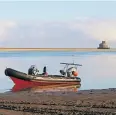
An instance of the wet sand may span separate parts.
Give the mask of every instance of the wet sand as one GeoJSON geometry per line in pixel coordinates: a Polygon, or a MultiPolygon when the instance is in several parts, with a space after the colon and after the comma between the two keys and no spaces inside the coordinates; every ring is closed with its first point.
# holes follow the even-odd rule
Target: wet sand
{"type": "Polygon", "coordinates": [[[72,51],[83,52],[87,52],[85,51],[90,52],[115,52],[116,50],[116,48],[107,49],[103,49],[91,48],[0,48],[0,51],[72,51]]]}
{"type": "Polygon", "coordinates": [[[90,115],[116,115],[116,89],[114,88],[110,88],[112,89],[93,90],[84,90],[76,92],[72,91],[60,91],[52,92],[54,91],[46,92],[32,92],[31,90],[27,91],[23,91],[15,93],[9,92],[1,94],[0,95],[0,113],[2,113],[4,115],[47,115],[85,115],[83,114],[90,115]]]}

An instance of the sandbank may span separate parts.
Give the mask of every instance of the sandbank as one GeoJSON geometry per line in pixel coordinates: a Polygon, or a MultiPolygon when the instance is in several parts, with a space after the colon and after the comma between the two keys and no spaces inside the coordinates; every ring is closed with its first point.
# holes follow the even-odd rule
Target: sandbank
{"type": "Polygon", "coordinates": [[[70,51],[83,52],[115,52],[116,50],[116,48],[107,49],[103,49],[91,48],[0,48],[0,51],[70,51]]]}

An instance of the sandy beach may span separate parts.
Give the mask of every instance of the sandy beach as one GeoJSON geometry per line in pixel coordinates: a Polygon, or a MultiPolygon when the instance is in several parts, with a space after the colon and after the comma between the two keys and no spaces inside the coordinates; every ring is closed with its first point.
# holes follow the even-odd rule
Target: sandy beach
{"type": "Polygon", "coordinates": [[[46,115],[85,115],[83,114],[90,115],[116,115],[116,90],[115,88],[111,88],[111,89],[88,90],[84,90],[76,92],[69,91],[69,92],[62,91],[52,92],[35,92],[25,91],[14,93],[10,93],[12,92],[0,94],[0,113],[3,115],[46,115]]]}
{"type": "Polygon", "coordinates": [[[90,52],[115,52],[116,50],[116,48],[107,49],[103,49],[91,48],[0,48],[0,51],[70,51],[83,52],[87,52],[85,51],[90,52]]]}

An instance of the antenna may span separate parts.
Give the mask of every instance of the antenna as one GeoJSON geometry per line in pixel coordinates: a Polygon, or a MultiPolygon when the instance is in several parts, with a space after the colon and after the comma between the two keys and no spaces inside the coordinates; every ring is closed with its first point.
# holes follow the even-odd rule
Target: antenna
{"type": "Polygon", "coordinates": [[[74,55],[72,55],[73,59],[73,65],[74,63],[74,55]]]}

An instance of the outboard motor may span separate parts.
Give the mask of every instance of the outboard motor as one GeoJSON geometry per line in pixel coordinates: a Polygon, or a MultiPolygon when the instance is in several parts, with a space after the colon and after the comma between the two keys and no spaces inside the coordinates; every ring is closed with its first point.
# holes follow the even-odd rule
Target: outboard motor
{"type": "Polygon", "coordinates": [[[28,70],[28,75],[36,75],[40,72],[39,71],[35,65],[31,65],[31,66],[28,70]]]}

